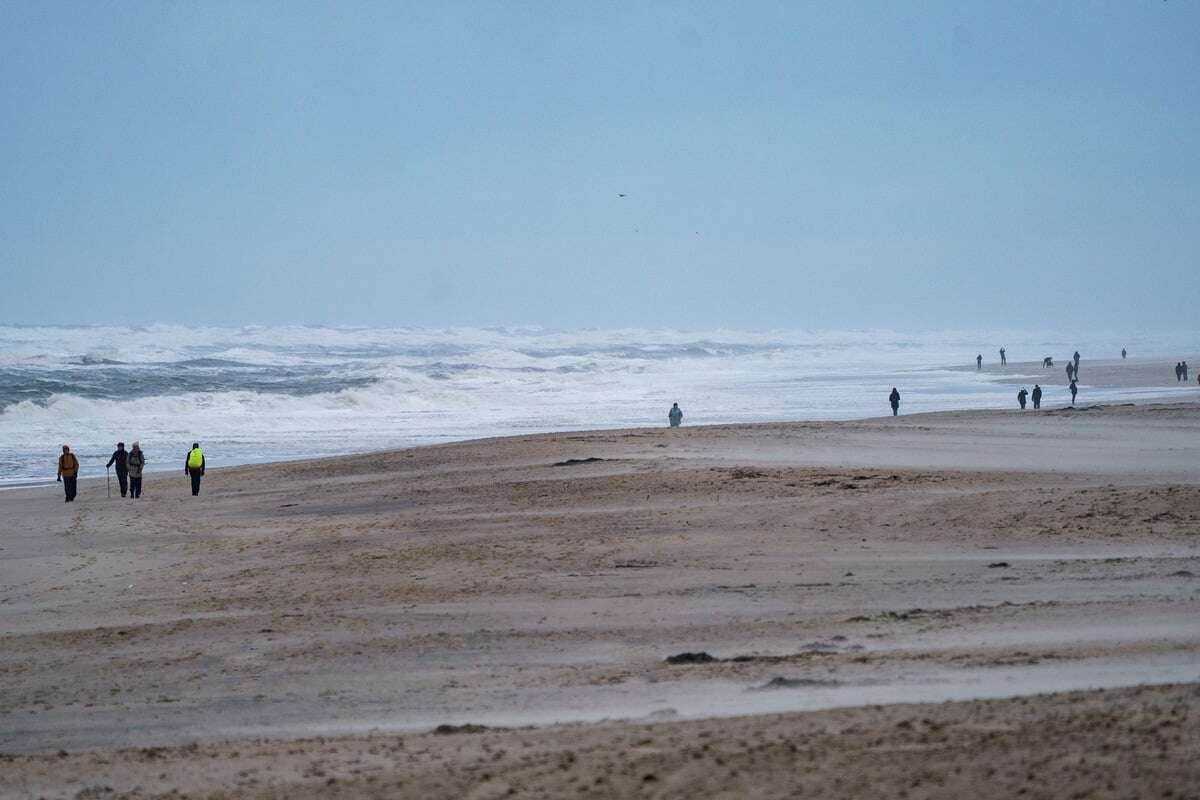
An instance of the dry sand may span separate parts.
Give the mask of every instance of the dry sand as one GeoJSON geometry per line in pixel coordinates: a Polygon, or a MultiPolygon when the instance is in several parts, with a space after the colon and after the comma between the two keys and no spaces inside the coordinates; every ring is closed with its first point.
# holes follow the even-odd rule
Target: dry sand
{"type": "Polygon", "coordinates": [[[1171,404],[1043,412],[948,413],[844,423],[802,423],[532,436],[310,462],[210,471],[200,498],[191,498],[183,475],[151,477],[142,501],[105,500],[103,482],[84,482],[78,503],[65,505],[56,486],[0,493],[0,752],[0,792],[7,796],[157,795],[478,797],[505,796],[783,797],[796,795],[948,797],[1195,797],[1200,768],[1200,405],[1171,404]],[[440,736],[427,732],[442,723],[518,728],[440,736]],[[707,652],[696,664],[665,663],[681,652],[707,652]]]}

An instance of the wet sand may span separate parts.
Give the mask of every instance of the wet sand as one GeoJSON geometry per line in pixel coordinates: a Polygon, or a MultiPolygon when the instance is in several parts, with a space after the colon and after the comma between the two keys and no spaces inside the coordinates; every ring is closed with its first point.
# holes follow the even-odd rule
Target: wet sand
{"type": "MultiPolygon", "coordinates": [[[[1081,359],[1078,386],[1086,398],[1086,389],[1129,390],[1131,400],[1143,392],[1178,394],[1179,398],[1193,402],[1200,398],[1200,386],[1197,382],[1198,374],[1194,365],[1200,364],[1200,355],[1184,355],[1174,361],[1131,357],[1126,359],[1081,359]],[[1189,363],[1188,382],[1177,381],[1174,371],[1175,362],[1185,360],[1189,363]]],[[[1069,386],[1065,368],[1068,363],[1067,359],[1056,359],[1053,367],[1043,368],[1040,361],[1009,362],[1006,366],[985,362],[981,371],[973,365],[958,367],[959,371],[968,372],[978,371],[999,383],[1031,386],[1036,382],[1047,388],[1051,387],[1064,388],[1069,386]]]]}
{"type": "Polygon", "coordinates": [[[151,476],[142,501],[104,499],[104,482],[83,482],[78,503],[65,505],[56,486],[15,490],[0,496],[0,752],[0,787],[6,795],[74,797],[80,791],[288,796],[368,795],[441,797],[580,794],[584,796],[790,796],[794,789],[868,797],[907,791],[912,796],[1064,796],[1066,788],[1112,797],[1195,791],[1200,650],[1200,405],[1181,403],[1044,412],[959,412],[841,423],[805,423],[562,434],[491,440],[317,461],[210,471],[200,498],[191,498],[184,476],[151,476]],[[439,736],[427,732],[444,722],[520,729],[439,736]],[[684,652],[707,654],[680,664],[665,659],[684,652]]]}

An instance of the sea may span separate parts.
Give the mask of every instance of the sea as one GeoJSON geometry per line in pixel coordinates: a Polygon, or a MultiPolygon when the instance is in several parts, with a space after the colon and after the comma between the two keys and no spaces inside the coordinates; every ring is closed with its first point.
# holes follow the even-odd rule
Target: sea
{"type": "MultiPolygon", "coordinates": [[[[116,441],[140,441],[149,470],[181,469],[190,443],[200,441],[211,466],[278,461],[536,432],[664,425],[672,401],[681,404],[685,425],[744,422],[870,418],[890,413],[886,398],[894,385],[903,393],[903,412],[1013,407],[1013,385],[1038,374],[1015,367],[1006,383],[973,369],[977,352],[995,364],[999,346],[1006,346],[1009,363],[1038,361],[1047,354],[1062,362],[1077,349],[1087,358],[1116,358],[1125,346],[1138,356],[1171,360],[1180,352],[1195,352],[1196,334],[1096,334],[1085,336],[1026,331],[740,330],[477,328],[403,328],[302,326],[186,327],[173,325],[60,327],[0,325],[0,487],[52,481],[61,444],[68,443],[80,458],[83,476],[102,476],[116,441]]],[[[1088,390],[1089,402],[1170,395],[1178,389],[1159,387],[1088,390]]]]}

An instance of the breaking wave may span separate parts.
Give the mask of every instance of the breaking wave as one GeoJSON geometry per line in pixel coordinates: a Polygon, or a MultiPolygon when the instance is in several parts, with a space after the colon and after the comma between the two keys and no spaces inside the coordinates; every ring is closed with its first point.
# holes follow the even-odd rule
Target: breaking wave
{"type": "MultiPolygon", "coordinates": [[[[189,442],[202,439],[214,465],[314,456],[511,433],[660,424],[671,401],[680,401],[689,423],[865,417],[878,414],[888,387],[903,383],[909,411],[1008,404],[1008,390],[946,366],[967,363],[985,342],[1007,343],[1011,359],[1067,352],[1082,345],[1063,336],[1014,332],[766,331],[587,330],[569,331],[517,328],[192,327],[154,325],[138,327],[0,327],[0,483],[51,476],[58,445],[69,442],[81,456],[85,474],[100,474],[114,441],[140,439],[152,466],[175,468],[189,442]]],[[[1118,351],[1123,341],[1116,337],[1092,337],[1082,349],[1118,351]]],[[[1172,352],[1178,342],[1142,338],[1138,352],[1172,352]]]]}

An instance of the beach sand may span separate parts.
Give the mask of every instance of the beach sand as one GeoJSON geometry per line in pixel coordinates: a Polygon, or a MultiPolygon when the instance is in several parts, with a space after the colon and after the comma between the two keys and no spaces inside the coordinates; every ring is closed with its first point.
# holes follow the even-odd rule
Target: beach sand
{"type": "Polygon", "coordinates": [[[3,796],[90,797],[125,795],[476,797],[524,796],[935,797],[1197,796],[1200,743],[1200,404],[1175,403],[1026,412],[957,412],[840,423],[793,423],[539,435],[314,461],[212,470],[194,499],[183,475],[149,477],[142,501],[105,499],[103,481],[82,482],[79,502],[64,505],[58,487],[25,488],[0,495],[0,788],[3,796]],[[489,726],[441,735],[429,732],[442,724],[489,726]]]}
{"type": "MultiPolygon", "coordinates": [[[[1087,389],[1120,389],[1143,394],[1155,391],[1175,393],[1194,402],[1200,394],[1200,386],[1197,382],[1198,373],[1193,365],[1200,364],[1200,355],[1186,355],[1173,361],[1132,357],[1125,359],[1081,359],[1078,383],[1081,392],[1087,389]],[[1174,371],[1175,362],[1185,360],[1189,365],[1188,381],[1177,381],[1174,371]]],[[[1009,362],[1006,366],[985,362],[980,371],[973,364],[957,367],[958,372],[978,372],[999,383],[1031,386],[1036,382],[1045,387],[1067,387],[1070,383],[1065,370],[1068,359],[1056,359],[1053,367],[1043,368],[1040,361],[1009,362]]]]}

